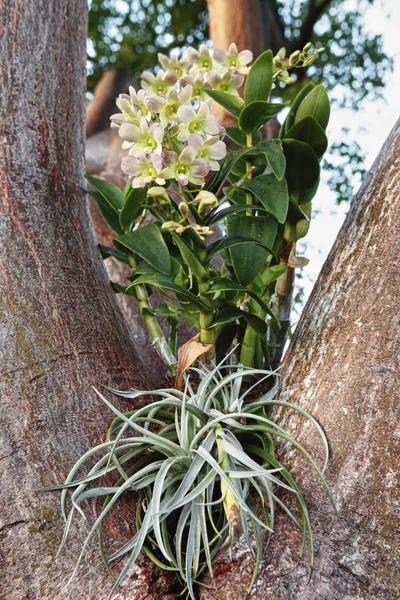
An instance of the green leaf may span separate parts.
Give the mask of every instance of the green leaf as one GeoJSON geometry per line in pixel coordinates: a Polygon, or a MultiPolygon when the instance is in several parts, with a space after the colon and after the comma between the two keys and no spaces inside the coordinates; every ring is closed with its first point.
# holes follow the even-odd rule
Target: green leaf
{"type": "Polygon", "coordinates": [[[213,99],[230,113],[236,117],[238,117],[243,107],[244,103],[242,99],[238,96],[224,92],[219,91],[205,88],[204,91],[213,99]]]}
{"type": "Polygon", "coordinates": [[[130,296],[136,298],[136,292],[134,289],[130,289],[129,290],[130,286],[125,286],[121,285],[116,282],[110,282],[113,289],[115,293],[119,293],[130,296]]]}
{"type": "Polygon", "coordinates": [[[251,102],[244,107],[240,114],[238,123],[241,130],[246,134],[250,134],[258,130],[263,125],[281,111],[287,104],[276,103],[272,103],[265,101],[258,100],[251,102]]]}
{"type": "Polygon", "coordinates": [[[313,149],[307,144],[297,140],[283,139],[283,147],[287,163],[285,177],[287,181],[290,194],[293,199],[297,200],[298,204],[303,204],[309,202],[315,194],[319,183],[320,167],[318,158],[313,149]]]}
{"type": "Polygon", "coordinates": [[[182,258],[184,262],[191,270],[195,274],[198,281],[201,281],[208,278],[208,273],[194,252],[190,247],[178,234],[174,233],[173,238],[177,245],[181,254],[182,258]]]}
{"type": "Polygon", "coordinates": [[[289,200],[288,187],[285,178],[280,181],[273,174],[262,175],[253,180],[247,180],[241,184],[240,189],[244,189],[252,193],[263,205],[268,212],[277,219],[279,223],[284,223],[287,215],[289,200]]]}
{"type": "Polygon", "coordinates": [[[114,243],[119,249],[123,249],[127,248],[137,254],[153,267],[165,275],[169,275],[171,271],[171,262],[168,249],[159,228],[153,223],[152,223],[117,238],[114,243]]]}
{"type": "Polygon", "coordinates": [[[259,153],[260,152],[264,153],[267,159],[268,163],[278,180],[282,179],[285,173],[286,164],[286,160],[285,156],[283,152],[282,143],[280,140],[269,140],[264,142],[263,142],[254,147],[250,153],[250,155],[259,153]]]}
{"type": "Polygon", "coordinates": [[[273,318],[277,320],[275,316],[267,305],[258,294],[251,289],[245,287],[231,280],[223,278],[217,278],[212,280],[212,285],[210,291],[207,293],[210,294],[220,291],[234,291],[238,293],[248,294],[260,305],[262,309],[266,312],[273,318]]]}
{"type": "Polygon", "coordinates": [[[197,296],[188,290],[175,284],[171,278],[161,274],[146,274],[135,280],[128,288],[143,284],[153,285],[163,290],[168,290],[173,292],[177,297],[181,297],[203,310],[209,310],[209,307],[204,304],[197,296]]]}
{"type": "MultiPolygon", "coordinates": [[[[222,220],[231,215],[248,210],[271,213],[264,206],[256,205],[246,205],[245,202],[237,205],[228,207],[224,209],[222,209],[210,214],[210,218],[207,222],[207,225],[211,225],[222,220]]],[[[235,189],[240,190],[240,187],[235,189]]],[[[231,194],[229,197],[231,198],[231,194]]]]}
{"type": "Polygon", "coordinates": [[[245,149],[233,153],[229,153],[226,157],[220,169],[205,187],[206,190],[211,192],[217,195],[221,189],[232,168],[233,168],[237,161],[252,150],[252,148],[243,148],[245,149]]]}
{"type": "Polygon", "coordinates": [[[309,218],[305,213],[296,203],[291,200],[289,202],[289,208],[287,218],[287,220],[293,223],[296,223],[302,220],[306,220],[309,221],[309,218]]]}
{"type": "MultiPolygon", "coordinates": [[[[266,246],[270,248],[274,245],[278,224],[275,218],[267,216],[249,216],[241,214],[234,214],[227,218],[227,231],[229,236],[249,237],[262,242],[266,246]]],[[[253,280],[266,261],[269,251],[256,244],[249,244],[231,248],[230,252],[235,273],[238,280],[241,284],[245,286],[253,280]]]]}
{"type": "Polygon", "coordinates": [[[208,252],[207,259],[210,260],[214,256],[219,253],[227,249],[238,245],[245,244],[257,244],[275,256],[273,251],[262,242],[253,238],[249,237],[231,236],[227,236],[215,242],[208,247],[208,252]]]}
{"type": "Polygon", "coordinates": [[[140,213],[147,196],[146,188],[132,188],[132,186],[126,194],[122,208],[119,217],[120,224],[124,232],[129,232],[132,225],[140,213]]]}
{"type": "Polygon", "coordinates": [[[109,247],[99,244],[98,245],[99,249],[101,253],[103,260],[105,260],[110,257],[112,257],[121,262],[126,263],[124,264],[129,264],[129,262],[125,254],[114,248],[109,247]]]}
{"type": "MultiPolygon", "coordinates": [[[[122,191],[118,187],[111,183],[104,180],[100,179],[87,175],[86,178],[89,183],[97,190],[112,208],[117,212],[121,210],[123,205],[124,195],[122,191]]],[[[88,192],[92,194],[91,190],[88,192]]]]}
{"type": "Polygon", "coordinates": [[[217,315],[214,319],[211,327],[214,327],[223,324],[234,322],[238,319],[242,318],[260,335],[265,337],[268,332],[267,323],[261,318],[248,312],[234,307],[219,310],[217,315]]]}
{"type": "Polygon", "coordinates": [[[328,145],[328,140],[324,131],[314,117],[308,116],[297,122],[290,129],[285,136],[285,137],[298,140],[310,145],[320,159],[325,152],[328,145]]]}
{"type": "Polygon", "coordinates": [[[296,113],[295,122],[296,123],[309,116],[314,117],[321,127],[325,130],[328,124],[330,115],[330,102],[326,90],[322,84],[315,87],[304,99],[301,103],[296,113]]]}
{"type": "Polygon", "coordinates": [[[251,67],[247,77],[244,93],[244,100],[246,105],[258,100],[264,101],[268,101],[272,87],[273,73],[273,54],[271,50],[267,50],[257,58],[251,67]]]}
{"type": "MultiPolygon", "coordinates": [[[[247,147],[247,139],[245,134],[236,126],[225,127],[226,131],[226,136],[238,145],[244,148],[247,147]]],[[[259,144],[262,140],[261,132],[256,131],[253,135],[253,144],[259,144]]]]}
{"type": "Polygon", "coordinates": [[[104,220],[114,233],[118,235],[122,234],[124,232],[120,226],[118,213],[110,205],[105,199],[101,193],[97,191],[91,191],[90,193],[95,200],[98,206],[100,213],[104,220]]]}
{"type": "Polygon", "coordinates": [[[286,242],[296,241],[307,235],[310,225],[310,220],[312,208],[311,202],[302,205],[302,210],[293,202],[291,200],[288,216],[283,235],[286,242]]]}
{"type": "Polygon", "coordinates": [[[290,108],[289,112],[281,128],[280,134],[280,138],[284,137],[289,129],[294,125],[296,113],[301,103],[306,96],[316,87],[313,82],[309,82],[308,84],[304,86],[296,96],[293,101],[290,108]]]}

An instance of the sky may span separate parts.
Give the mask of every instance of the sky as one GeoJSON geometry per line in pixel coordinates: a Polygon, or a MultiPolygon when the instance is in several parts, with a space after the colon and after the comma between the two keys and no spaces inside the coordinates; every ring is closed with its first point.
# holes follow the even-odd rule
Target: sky
{"type": "MultiPolygon", "coordinates": [[[[384,99],[371,101],[367,98],[356,113],[350,110],[336,109],[332,110],[330,122],[327,131],[328,139],[334,137],[333,132],[345,127],[349,128],[349,138],[357,139],[366,157],[366,170],[370,168],[394,125],[400,115],[400,0],[379,0],[365,13],[365,23],[371,32],[383,34],[385,52],[394,57],[394,70],[389,84],[384,91],[384,99]]],[[[330,191],[322,175],[321,184],[317,195],[313,202],[313,207],[318,213],[313,217],[307,237],[305,254],[311,263],[304,269],[301,284],[305,291],[304,303],[311,292],[313,285],[334,242],[349,207],[347,203],[342,203],[339,207],[335,202],[334,193],[330,191]]]]}

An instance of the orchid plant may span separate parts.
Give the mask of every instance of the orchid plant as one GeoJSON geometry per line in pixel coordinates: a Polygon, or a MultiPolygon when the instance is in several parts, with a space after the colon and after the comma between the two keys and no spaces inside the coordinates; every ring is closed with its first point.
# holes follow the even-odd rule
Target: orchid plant
{"type": "Polygon", "coordinates": [[[295,242],[307,233],[311,214],[311,201],[318,188],[321,158],[327,147],[326,129],[330,112],[329,101],[324,87],[310,82],[301,90],[290,105],[269,98],[275,87],[294,83],[288,70],[310,65],[322,49],[312,50],[311,43],[287,57],[284,48],[274,57],[269,49],[254,61],[250,50],[238,51],[234,43],[228,50],[211,50],[203,44],[198,51],[190,47],[183,57],[159,55],[161,67],[156,74],[146,71],[142,74],[141,89],[130,88],[129,95],[122,93],[116,102],[120,112],[111,117],[111,127],[117,130],[128,153],[122,160],[122,170],[129,176],[125,192],[105,181],[88,177],[102,215],[116,235],[113,248],[101,246],[102,254],[129,264],[131,269],[126,287],[113,283],[115,291],[136,297],[153,343],[171,375],[177,374],[176,331],[179,318],[184,318],[200,332],[196,338],[208,351],[203,361],[213,357],[222,358],[233,342],[240,344],[235,361],[249,367],[274,368],[279,364],[288,329],[294,268],[305,266],[307,260],[295,255],[295,242]],[[288,111],[278,138],[263,141],[264,126],[282,110],[288,111]],[[222,127],[212,112],[217,102],[238,122],[235,126],[222,127]],[[155,289],[166,301],[152,307],[150,295],[155,289]],[[165,337],[159,324],[159,318],[169,320],[170,336],[165,337]]]}

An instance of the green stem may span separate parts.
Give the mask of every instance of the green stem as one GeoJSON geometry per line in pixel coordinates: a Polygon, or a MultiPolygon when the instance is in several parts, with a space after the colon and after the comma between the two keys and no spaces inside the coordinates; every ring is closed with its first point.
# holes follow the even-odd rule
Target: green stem
{"type": "Polygon", "coordinates": [[[287,267],[285,273],[276,281],[275,292],[272,298],[271,307],[280,324],[280,328],[273,320],[270,325],[269,342],[271,368],[276,369],[280,364],[288,337],[288,333],[290,325],[290,316],[292,307],[292,303],[295,275],[295,268],[287,267]]]}
{"type": "MultiPolygon", "coordinates": [[[[176,357],[173,355],[157,320],[153,313],[148,297],[146,289],[144,285],[135,285],[136,296],[139,303],[142,315],[148,331],[158,354],[166,366],[169,374],[172,376],[176,376],[177,366],[176,357]]],[[[130,255],[128,258],[129,264],[132,269],[136,269],[137,265],[134,256],[130,255]]]]}
{"type": "MultiPolygon", "coordinates": [[[[210,277],[198,281],[199,297],[209,309],[209,310],[204,309],[200,311],[200,342],[206,344],[215,344],[216,338],[216,329],[211,327],[214,316],[214,305],[211,297],[207,293],[210,288],[210,277]]],[[[200,260],[208,271],[206,260],[207,253],[206,250],[198,253],[199,260],[200,260]]],[[[215,348],[212,348],[205,356],[206,363],[210,363],[215,355],[215,348]]]]}
{"type": "MultiPolygon", "coordinates": [[[[246,168],[246,179],[251,179],[252,177],[252,169],[250,161],[245,160],[246,168]]],[[[246,137],[246,147],[249,148],[253,146],[252,134],[247,134],[246,137]]],[[[253,202],[252,195],[250,192],[246,192],[246,204],[251,205],[253,202]]],[[[252,216],[252,211],[247,209],[246,214],[248,216],[252,216]]]]}

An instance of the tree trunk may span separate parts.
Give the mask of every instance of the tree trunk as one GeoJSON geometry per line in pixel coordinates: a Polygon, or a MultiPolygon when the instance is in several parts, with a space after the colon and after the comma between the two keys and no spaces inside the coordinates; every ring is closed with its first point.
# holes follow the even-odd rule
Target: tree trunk
{"type": "MultiPolygon", "coordinates": [[[[281,399],[297,403],[314,415],[324,428],[330,444],[331,456],[327,477],[340,512],[340,523],[336,520],[323,492],[308,468],[293,454],[290,460],[308,500],[316,541],[316,566],[308,584],[309,570],[305,561],[286,576],[279,576],[295,565],[300,540],[298,532],[288,528],[286,519],[279,518],[273,544],[268,551],[251,599],[271,598],[278,600],[298,598],[303,600],[384,599],[400,598],[400,512],[399,489],[400,451],[399,409],[400,299],[399,239],[400,221],[400,120],[382,149],[353,204],[304,310],[285,360],[281,399]]],[[[246,587],[250,580],[252,561],[248,554],[244,553],[230,564],[225,555],[216,564],[218,593],[203,591],[200,598],[247,598],[246,587]]],[[[308,449],[318,453],[320,443],[311,427],[302,419],[284,412],[279,419],[294,437],[308,449]]]]}
{"type": "MultiPolygon", "coordinates": [[[[68,549],[58,561],[54,560],[63,529],[58,494],[33,492],[32,488],[61,482],[78,457],[92,445],[103,440],[111,415],[94,393],[90,386],[110,385],[122,388],[146,385],[143,366],[137,355],[131,336],[108,284],[102,261],[96,247],[85,198],[83,171],[85,88],[85,55],[87,3],[83,0],[6,0],[1,3],[0,71],[1,85],[0,205],[2,212],[0,226],[2,296],[0,336],[1,372],[0,384],[1,410],[1,441],[0,558],[1,570],[0,599],[27,600],[61,598],[103,600],[111,583],[101,574],[94,582],[87,578],[78,578],[68,592],[60,593],[75,563],[85,525],[74,529],[68,549]]],[[[147,570],[121,593],[120,598],[145,597],[155,571],[147,570]]],[[[120,535],[119,520],[113,516],[115,536],[120,535]]]]}

